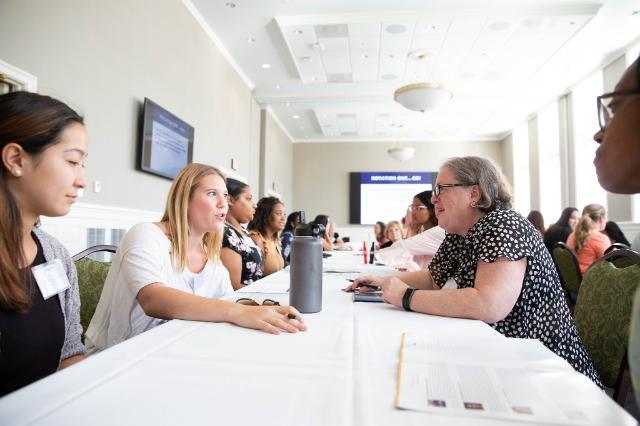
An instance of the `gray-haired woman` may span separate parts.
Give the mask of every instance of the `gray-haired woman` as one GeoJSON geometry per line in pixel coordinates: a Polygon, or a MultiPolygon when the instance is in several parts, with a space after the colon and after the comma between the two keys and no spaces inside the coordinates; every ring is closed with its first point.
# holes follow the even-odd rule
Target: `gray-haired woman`
{"type": "Polygon", "coordinates": [[[467,318],[485,321],[506,337],[537,338],[551,350],[568,361],[574,368],[601,386],[598,375],[578,335],[564,298],[558,276],[549,253],[539,234],[525,218],[511,210],[511,195],[509,186],[500,171],[487,159],[476,157],[461,157],[448,160],[440,169],[433,192],[433,199],[439,224],[448,233],[428,269],[387,277],[359,277],[350,288],[355,288],[365,283],[372,283],[381,287],[386,302],[408,310],[447,317],[467,318]],[[449,280],[454,280],[457,288],[440,290],[449,280]]]}

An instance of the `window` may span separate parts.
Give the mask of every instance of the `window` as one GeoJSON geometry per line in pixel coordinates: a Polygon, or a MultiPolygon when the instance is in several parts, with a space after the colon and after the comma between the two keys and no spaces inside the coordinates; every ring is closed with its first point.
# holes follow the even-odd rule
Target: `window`
{"type": "Polygon", "coordinates": [[[576,206],[580,211],[586,204],[598,203],[606,207],[607,203],[606,193],[599,184],[593,163],[595,152],[598,146],[593,139],[593,135],[599,128],[596,110],[596,97],[602,93],[603,89],[602,71],[597,71],[578,84],[571,93],[571,115],[575,168],[574,183],[576,199],[576,206]]]}
{"type": "Polygon", "coordinates": [[[561,195],[562,191],[560,150],[559,129],[559,118],[558,103],[554,101],[539,112],[537,117],[538,129],[538,142],[539,172],[538,170],[540,193],[540,210],[545,220],[545,227],[557,220],[563,208],[561,195]]]}
{"type": "Polygon", "coordinates": [[[512,134],[513,146],[513,179],[514,209],[526,217],[530,210],[530,181],[529,158],[529,144],[527,123],[523,123],[513,130],[512,134]]]}

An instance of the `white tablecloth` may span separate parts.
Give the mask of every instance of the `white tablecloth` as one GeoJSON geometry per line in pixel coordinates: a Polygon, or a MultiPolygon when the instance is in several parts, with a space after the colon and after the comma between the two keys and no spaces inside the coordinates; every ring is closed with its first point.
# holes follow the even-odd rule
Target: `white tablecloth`
{"type": "MultiPolygon", "coordinates": [[[[442,416],[396,409],[394,405],[401,333],[408,331],[445,333],[453,339],[462,339],[468,335],[503,337],[482,322],[438,317],[406,312],[389,305],[377,303],[353,303],[351,294],[339,290],[348,283],[341,274],[327,273],[323,280],[323,308],[320,313],[304,315],[309,331],[293,334],[271,335],[226,324],[172,321],[5,397],[0,400],[0,425],[40,424],[45,425],[187,425],[191,424],[278,425],[506,425],[505,421],[442,416]]],[[[567,373],[555,386],[559,397],[572,398],[589,413],[592,425],[632,425],[636,422],[584,376],[567,373]]],[[[233,295],[233,299],[250,296],[259,301],[268,297],[287,303],[288,294],[244,293],[233,295]]],[[[327,267],[345,266],[355,258],[350,252],[327,259],[327,267]]],[[[283,271],[265,279],[263,284],[288,283],[288,273],[283,271]]],[[[469,347],[468,351],[483,351],[478,347],[469,347]]],[[[555,357],[551,352],[544,356],[555,357]]]]}

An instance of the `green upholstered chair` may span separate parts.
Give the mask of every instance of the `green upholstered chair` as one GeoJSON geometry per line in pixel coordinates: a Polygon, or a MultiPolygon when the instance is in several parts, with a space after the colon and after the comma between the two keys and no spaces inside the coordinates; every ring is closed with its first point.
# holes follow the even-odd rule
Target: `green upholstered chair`
{"type": "Polygon", "coordinates": [[[115,253],[117,246],[107,245],[99,245],[87,249],[73,256],[77,272],[78,278],[80,298],[81,302],[80,315],[81,324],[83,328],[83,336],[86,331],[97,306],[111,263],[90,259],[89,255],[100,252],[108,252],[115,253]]]}
{"type": "Polygon", "coordinates": [[[630,381],[627,357],[630,324],[634,294],[640,285],[640,257],[630,250],[616,250],[603,257],[592,265],[583,277],[574,312],[574,319],[580,336],[605,386],[614,388],[614,398],[620,405],[624,404],[630,381]],[[616,267],[613,259],[625,255],[634,261],[633,265],[622,268],[616,267]]]}
{"type": "Polygon", "coordinates": [[[640,407],[640,291],[636,291],[631,320],[629,345],[628,354],[628,360],[637,407],[640,407]]]}
{"type": "Polygon", "coordinates": [[[582,279],[582,275],[580,271],[579,264],[574,252],[570,249],[568,245],[562,242],[558,242],[554,247],[552,254],[553,259],[559,274],[560,279],[570,308],[573,312],[573,309],[577,295],[579,291],[582,279]]]}

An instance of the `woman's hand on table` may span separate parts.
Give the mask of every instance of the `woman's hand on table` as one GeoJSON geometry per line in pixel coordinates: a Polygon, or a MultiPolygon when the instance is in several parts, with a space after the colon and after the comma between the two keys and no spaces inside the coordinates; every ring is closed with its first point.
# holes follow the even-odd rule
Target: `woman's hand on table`
{"type": "Polygon", "coordinates": [[[351,284],[344,288],[343,291],[350,292],[358,291],[364,293],[366,292],[379,291],[378,286],[375,281],[381,277],[378,277],[367,275],[357,277],[355,280],[351,280],[351,284]]]}
{"type": "Polygon", "coordinates": [[[350,285],[343,289],[345,291],[354,291],[356,290],[362,293],[377,291],[382,291],[382,297],[385,302],[402,308],[402,299],[406,290],[409,287],[405,283],[395,276],[389,276],[377,277],[366,275],[356,278],[350,285]]]}
{"type": "Polygon", "coordinates": [[[307,327],[300,313],[293,306],[249,306],[237,305],[240,310],[238,314],[232,322],[237,325],[242,327],[260,330],[273,334],[280,334],[281,330],[291,333],[296,333],[299,331],[306,331],[307,327]]]}
{"type": "Polygon", "coordinates": [[[383,301],[390,304],[402,308],[402,300],[405,293],[409,286],[405,283],[395,276],[385,276],[387,277],[382,277],[378,280],[377,285],[381,287],[383,301]]]}

